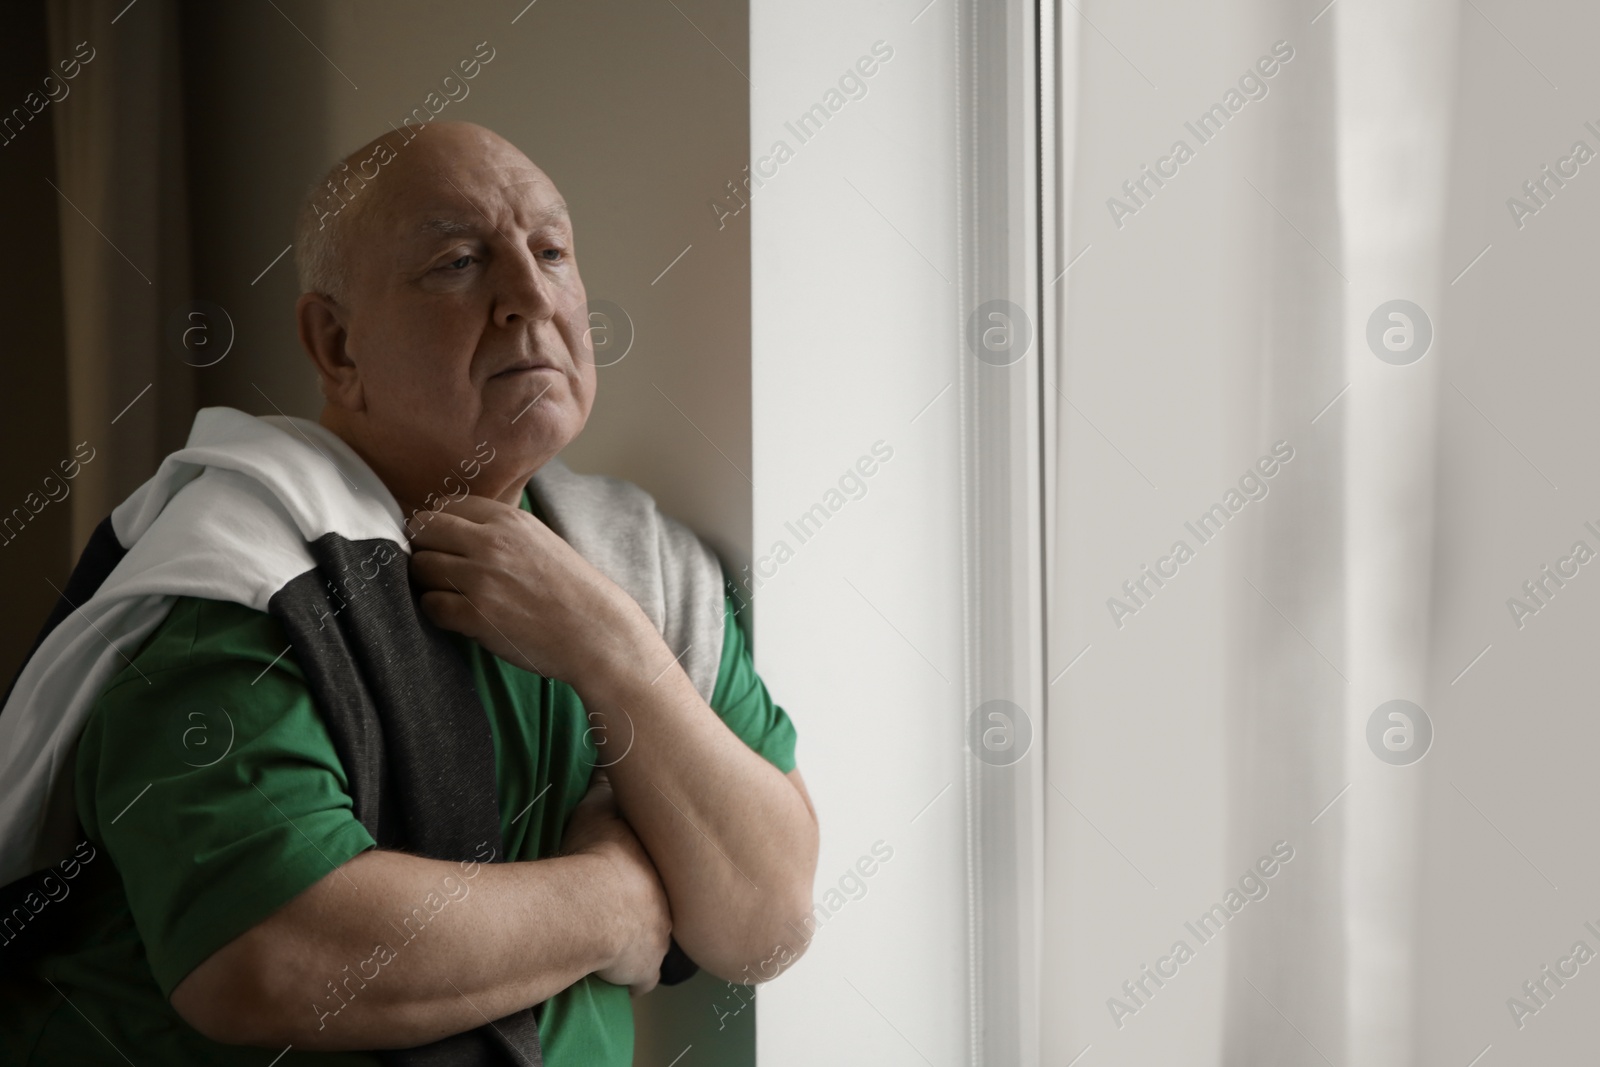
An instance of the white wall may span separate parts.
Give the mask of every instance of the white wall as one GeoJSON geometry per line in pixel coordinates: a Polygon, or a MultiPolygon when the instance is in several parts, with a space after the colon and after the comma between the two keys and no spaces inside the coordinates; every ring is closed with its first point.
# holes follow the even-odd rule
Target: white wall
{"type": "Polygon", "coordinates": [[[817,5],[756,4],[751,13],[751,150],[758,161],[781,139],[795,152],[754,196],[752,240],[754,551],[759,558],[784,541],[795,552],[758,591],[757,665],[773,690],[784,695],[800,729],[799,762],[817,802],[822,832],[818,900],[880,839],[894,852],[866,883],[867,891],[825,921],[807,956],[759,997],[758,1048],[762,1065],[929,1062],[939,1067],[967,1062],[962,670],[958,431],[953,387],[960,325],[955,290],[953,7],[935,4],[913,23],[919,5],[863,6],[836,1],[817,5]],[[806,511],[879,439],[894,456],[804,545],[785,526],[806,511]],[[807,144],[785,127],[824,95],[879,40],[894,52],[866,82],[866,96],[845,102],[807,144]]]}

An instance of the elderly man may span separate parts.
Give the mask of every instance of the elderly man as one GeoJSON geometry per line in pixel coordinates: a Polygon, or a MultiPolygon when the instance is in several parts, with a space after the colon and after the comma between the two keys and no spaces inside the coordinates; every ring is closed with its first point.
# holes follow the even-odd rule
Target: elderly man
{"type": "Polygon", "coordinates": [[[471,124],[440,124],[385,136],[350,155],[306,201],[296,239],[302,282],[297,326],[327,399],[319,424],[208,408],[183,451],[103,525],[0,716],[0,780],[14,773],[10,826],[56,826],[28,837],[30,863],[8,842],[7,871],[67,886],[23,922],[71,914],[0,1023],[23,1063],[261,1063],[288,1047],[280,1063],[631,1063],[631,993],[649,991],[674,956],[739,983],[768,979],[805,949],[818,840],[815,815],[793,758],[794,728],[757,677],[713,555],[627,483],[570,473],[555,457],[585,426],[597,383],[569,211],[549,177],[500,136],[471,124]]]}

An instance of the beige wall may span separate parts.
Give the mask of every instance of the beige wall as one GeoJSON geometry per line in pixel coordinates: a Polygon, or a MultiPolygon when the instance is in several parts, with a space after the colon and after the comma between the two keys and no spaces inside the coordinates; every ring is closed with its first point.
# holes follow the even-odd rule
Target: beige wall
{"type": "MultiPolygon", "coordinates": [[[[653,492],[664,508],[705,534],[736,570],[750,558],[750,483],[748,215],[735,216],[720,232],[708,202],[747,162],[749,86],[738,68],[746,68],[747,14],[742,2],[692,0],[660,5],[538,2],[520,15],[516,3],[429,4],[408,0],[380,5],[277,0],[276,4],[186,6],[196,295],[226,307],[238,329],[235,348],[223,362],[198,372],[200,403],[314,416],[319,400],[293,331],[292,304],[297,294],[291,254],[255,280],[290,241],[293,214],[301,192],[335,158],[404,119],[482,41],[495,51],[464,97],[438,116],[480,122],[508,137],[550,174],[572,209],[579,263],[591,301],[604,298],[627,309],[638,336],[625,360],[601,370],[597,402],[588,427],[563,456],[575,469],[623,476],[653,492]],[[651,283],[689,245],[691,249],[658,282],[651,283]]],[[[640,1022],[636,1062],[666,1065],[692,1041],[696,1065],[752,1061],[754,1010],[742,1011],[717,1028],[723,985],[703,976],[635,1003],[640,1022]]]]}
{"type": "Polygon", "coordinates": [[[197,295],[227,307],[239,331],[235,351],[200,377],[200,401],[271,413],[267,397],[289,414],[314,415],[319,401],[293,332],[292,303],[297,294],[291,254],[251,284],[290,240],[297,198],[334,158],[403,120],[482,41],[495,51],[462,101],[449,104],[438,117],[482,122],[514,141],[550,174],[573,210],[579,260],[589,296],[623,306],[638,336],[626,359],[601,371],[597,404],[585,433],[563,455],[576,470],[613,473],[651,489],[665,508],[695,525],[739,567],[749,558],[748,215],[734,216],[720,232],[708,201],[743,170],[748,147],[748,85],[743,76],[747,19],[744,5],[711,0],[643,9],[621,3],[535,4],[511,25],[515,4],[432,5],[409,1],[382,5],[279,3],[287,19],[268,5],[189,5],[187,50],[196,83],[189,86],[197,295]],[[690,245],[689,251],[654,285],[652,281],[690,245]]]}

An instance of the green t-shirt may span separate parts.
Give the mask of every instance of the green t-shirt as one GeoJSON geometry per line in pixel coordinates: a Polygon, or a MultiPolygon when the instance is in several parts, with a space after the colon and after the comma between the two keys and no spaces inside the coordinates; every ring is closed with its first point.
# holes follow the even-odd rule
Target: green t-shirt
{"type": "MultiPolygon", "coordinates": [[[[111,862],[118,877],[97,884],[80,904],[88,920],[72,942],[43,959],[39,980],[0,1009],[0,1062],[95,1065],[160,1064],[265,1064],[262,1049],[213,1043],[185,1023],[168,1003],[172,991],[199,962],[375,842],[353,815],[346,775],[281,628],[272,616],[235,603],[179,597],[167,618],[95,703],[75,756],[79,815],[96,855],[86,865],[111,862]]],[[[492,728],[502,835],[509,858],[530,861],[552,855],[596,765],[618,758],[600,755],[584,709],[571,686],[516,668],[465,637],[451,635],[467,659],[492,728]]],[[[549,1067],[627,1067],[632,1061],[633,1023],[629,990],[590,975],[545,1002],[538,1026],[549,1067]]],[[[724,646],[711,706],[739,738],[785,773],[794,768],[795,730],[756,673],[731,601],[725,600],[724,646]]],[[[277,1065],[376,1065],[376,1054],[291,1051],[277,1065]]]]}

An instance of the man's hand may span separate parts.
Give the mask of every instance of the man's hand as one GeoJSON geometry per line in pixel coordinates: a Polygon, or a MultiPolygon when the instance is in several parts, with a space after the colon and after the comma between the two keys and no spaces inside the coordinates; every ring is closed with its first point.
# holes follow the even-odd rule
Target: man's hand
{"type": "Polygon", "coordinates": [[[589,790],[574,811],[563,838],[561,853],[567,855],[586,853],[610,859],[616,865],[618,889],[631,904],[623,910],[625,924],[619,932],[620,950],[612,964],[596,972],[604,981],[629,986],[634,997],[647,992],[658,983],[661,964],[668,950],[672,923],[667,897],[656,871],[639,840],[618,811],[611,786],[603,770],[595,770],[589,790]]]}
{"type": "Polygon", "coordinates": [[[413,536],[412,577],[424,591],[420,606],[436,625],[466,635],[494,654],[526,670],[575,685],[589,678],[614,676],[626,670],[643,670],[653,660],[657,670],[674,658],[648,618],[628,594],[600,572],[538,518],[516,507],[486,498],[469,496],[438,512],[420,512],[407,522],[413,536]]]}
{"type": "Polygon", "coordinates": [[[772,976],[760,968],[776,952],[793,962],[805,948],[818,841],[817,820],[797,784],[740,738],[702,697],[642,608],[534,515],[495,500],[467,496],[439,512],[418,514],[409,523],[413,536],[412,577],[423,590],[422,608],[437,625],[466,635],[502,659],[571,686],[601,736],[629,737],[627,756],[608,766],[617,818],[607,785],[593,801],[603,809],[574,819],[582,841],[585,821],[599,819],[613,838],[600,848],[623,879],[635,880],[648,869],[651,892],[664,892],[670,920],[644,904],[642,922],[656,934],[617,944],[613,966],[593,972],[639,992],[657,983],[670,929],[685,952],[703,969],[721,978],[749,982],[772,976]]]}

